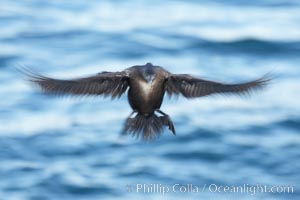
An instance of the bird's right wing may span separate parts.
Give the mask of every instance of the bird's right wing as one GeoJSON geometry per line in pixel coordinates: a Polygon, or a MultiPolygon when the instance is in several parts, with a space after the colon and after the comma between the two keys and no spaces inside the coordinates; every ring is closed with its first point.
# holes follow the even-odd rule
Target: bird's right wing
{"type": "Polygon", "coordinates": [[[106,72],[100,73],[96,75],[83,78],[72,79],[68,80],[64,80],[51,78],[37,74],[27,70],[23,70],[23,73],[29,77],[29,80],[41,88],[44,92],[52,94],[65,95],[99,95],[110,96],[113,98],[120,97],[126,90],[128,86],[128,81],[129,77],[127,75],[125,71],[119,72],[106,72]]]}
{"type": "Polygon", "coordinates": [[[266,85],[271,79],[268,75],[266,75],[259,79],[248,82],[241,83],[235,84],[229,84],[211,81],[198,78],[185,74],[170,74],[166,82],[166,92],[170,95],[177,95],[181,94],[187,98],[192,98],[205,96],[218,93],[225,94],[237,94],[241,95],[245,94],[249,94],[251,91],[259,89],[266,85]]]}

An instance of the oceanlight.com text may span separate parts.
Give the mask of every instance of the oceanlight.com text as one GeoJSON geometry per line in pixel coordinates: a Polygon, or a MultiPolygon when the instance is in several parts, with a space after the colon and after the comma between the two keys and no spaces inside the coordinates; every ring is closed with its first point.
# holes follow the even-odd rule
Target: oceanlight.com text
{"type": "Polygon", "coordinates": [[[157,183],[149,184],[138,183],[136,184],[130,184],[126,185],[127,192],[144,193],[156,193],[160,194],[165,195],[169,193],[199,193],[203,192],[216,193],[235,193],[251,195],[255,195],[259,193],[276,193],[280,194],[283,193],[290,194],[294,193],[294,187],[287,185],[277,185],[271,186],[259,184],[255,184],[251,185],[250,184],[234,185],[220,185],[212,183],[213,184],[205,184],[201,185],[191,184],[183,184],[175,183],[170,185],[166,185],[157,183]]]}

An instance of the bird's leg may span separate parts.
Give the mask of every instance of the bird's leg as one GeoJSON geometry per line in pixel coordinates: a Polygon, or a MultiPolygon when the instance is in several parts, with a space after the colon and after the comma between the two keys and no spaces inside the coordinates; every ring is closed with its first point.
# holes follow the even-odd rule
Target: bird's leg
{"type": "Polygon", "coordinates": [[[129,116],[126,118],[130,118],[136,111],[134,109],[129,116]]]}
{"type": "Polygon", "coordinates": [[[164,116],[169,116],[167,114],[162,111],[158,109],[156,109],[156,111],[164,116]]]}
{"type": "Polygon", "coordinates": [[[128,131],[132,130],[132,128],[136,122],[136,119],[135,118],[131,118],[131,116],[137,111],[133,110],[130,115],[126,118],[126,121],[124,127],[122,131],[122,135],[125,135],[127,132],[128,131]]]}
{"type": "Polygon", "coordinates": [[[160,117],[162,121],[163,125],[165,125],[169,127],[169,131],[170,129],[175,136],[176,134],[175,130],[174,125],[170,117],[168,116],[170,115],[168,115],[162,111],[158,109],[156,111],[161,114],[164,115],[160,117]]]}
{"type": "Polygon", "coordinates": [[[128,115],[126,122],[127,120],[130,125],[134,123],[135,123],[136,119],[135,118],[131,118],[131,116],[137,111],[133,110],[129,116],[128,115]]]}

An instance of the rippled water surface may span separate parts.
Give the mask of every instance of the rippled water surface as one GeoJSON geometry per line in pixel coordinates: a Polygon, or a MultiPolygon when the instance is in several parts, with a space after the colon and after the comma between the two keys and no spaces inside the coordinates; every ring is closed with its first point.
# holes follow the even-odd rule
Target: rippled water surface
{"type": "Polygon", "coordinates": [[[17,1],[1,0],[0,7],[0,200],[44,199],[200,199],[300,199],[300,177],[300,92],[300,2],[296,0],[260,0],[252,1],[232,0],[148,1],[144,0],[122,1],[118,0],[106,1],[50,1],[28,0],[17,1]],[[44,95],[26,83],[23,76],[14,69],[24,66],[46,75],[61,78],[85,76],[103,71],[115,71],[147,62],[162,66],[175,73],[189,73],[219,81],[236,82],[256,78],[271,71],[277,77],[267,89],[248,98],[215,96],[191,100],[165,98],[162,110],[172,117],[178,134],[174,137],[167,129],[161,138],[153,142],[142,142],[129,137],[121,137],[120,132],[125,119],[131,112],[126,96],[114,101],[101,98],[58,98],[44,95]],[[256,185],[277,186],[293,186],[293,192],[233,192],[216,192],[214,186],[250,186],[256,185]],[[162,189],[170,189],[163,196],[162,189]]]}

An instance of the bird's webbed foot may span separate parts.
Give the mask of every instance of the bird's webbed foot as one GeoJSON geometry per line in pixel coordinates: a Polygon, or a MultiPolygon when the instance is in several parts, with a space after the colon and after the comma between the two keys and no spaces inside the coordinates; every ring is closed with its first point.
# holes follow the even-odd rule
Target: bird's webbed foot
{"type": "Polygon", "coordinates": [[[176,135],[176,133],[174,125],[170,117],[168,117],[170,116],[160,110],[156,110],[157,112],[163,115],[163,116],[158,117],[160,118],[162,123],[164,124],[162,125],[168,126],[169,130],[172,131],[173,134],[176,135]]]}

